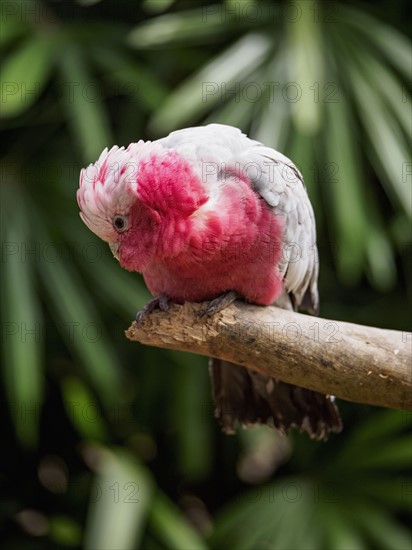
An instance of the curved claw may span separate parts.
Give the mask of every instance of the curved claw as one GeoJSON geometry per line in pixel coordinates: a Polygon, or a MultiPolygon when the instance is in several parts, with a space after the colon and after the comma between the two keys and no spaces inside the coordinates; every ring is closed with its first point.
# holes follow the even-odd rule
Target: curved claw
{"type": "Polygon", "coordinates": [[[215,299],[211,300],[206,310],[201,313],[198,318],[201,319],[205,317],[209,317],[221,311],[227,307],[236,300],[239,296],[236,291],[229,291],[222,294],[215,299]]]}
{"type": "Polygon", "coordinates": [[[169,299],[166,295],[161,295],[154,298],[145,304],[145,305],[136,315],[136,322],[139,324],[146,318],[150,315],[150,313],[156,309],[160,309],[162,311],[167,311],[169,308],[169,299]]]}

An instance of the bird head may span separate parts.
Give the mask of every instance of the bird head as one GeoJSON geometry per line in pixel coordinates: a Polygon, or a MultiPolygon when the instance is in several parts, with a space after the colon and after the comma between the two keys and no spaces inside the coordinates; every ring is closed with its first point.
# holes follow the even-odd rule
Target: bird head
{"type": "Polygon", "coordinates": [[[77,199],[80,210],[80,217],[89,229],[109,244],[113,254],[126,269],[142,272],[153,260],[176,256],[184,248],[190,233],[192,215],[207,199],[200,177],[193,163],[176,152],[157,143],[140,141],[130,144],[127,148],[115,146],[104,150],[97,161],[81,171],[77,199]]]}

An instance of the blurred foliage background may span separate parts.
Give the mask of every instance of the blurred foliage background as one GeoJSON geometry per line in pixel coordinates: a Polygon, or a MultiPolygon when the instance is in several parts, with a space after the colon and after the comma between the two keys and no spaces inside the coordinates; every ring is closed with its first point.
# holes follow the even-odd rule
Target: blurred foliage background
{"type": "Polygon", "coordinates": [[[408,523],[412,500],[410,414],[340,402],[346,430],[325,444],[295,433],[285,439],[267,429],[241,431],[233,438],[221,435],[214,419],[205,359],[142,347],[127,341],[122,333],[149,296],[139,275],[122,271],[106,247],[81,224],[75,197],[80,167],[96,160],[103,147],[162,136],[172,130],[213,121],[232,124],[290,156],[303,172],[316,213],[320,254],[321,316],[401,330],[411,339],[411,165],[409,154],[411,131],[411,49],[408,37],[409,2],[257,1],[186,2],[169,0],[123,1],[105,0],[1,1],[2,259],[1,499],[0,516],[3,549],[107,548],[184,549],[407,549],[412,547],[408,523]]]}

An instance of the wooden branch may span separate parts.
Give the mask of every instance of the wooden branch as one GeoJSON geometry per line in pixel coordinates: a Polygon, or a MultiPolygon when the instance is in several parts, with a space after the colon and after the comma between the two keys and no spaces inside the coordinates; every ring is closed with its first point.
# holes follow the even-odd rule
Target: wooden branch
{"type": "Polygon", "coordinates": [[[219,358],[259,371],[289,383],[356,402],[400,409],[412,410],[412,334],[313,317],[272,307],[260,307],[240,302],[236,302],[223,311],[209,318],[197,319],[207,304],[186,303],[182,306],[171,304],[168,312],[155,311],[145,318],[139,326],[134,322],[126,332],[126,336],[131,340],[158,347],[176,349],[219,358]]]}

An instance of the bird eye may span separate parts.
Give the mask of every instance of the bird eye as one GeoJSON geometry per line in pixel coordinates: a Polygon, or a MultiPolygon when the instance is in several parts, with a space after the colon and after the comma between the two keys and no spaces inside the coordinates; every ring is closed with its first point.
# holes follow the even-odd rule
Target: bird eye
{"type": "Polygon", "coordinates": [[[128,223],[127,216],[120,215],[116,215],[113,219],[113,225],[115,229],[119,232],[123,232],[127,229],[128,223]]]}

